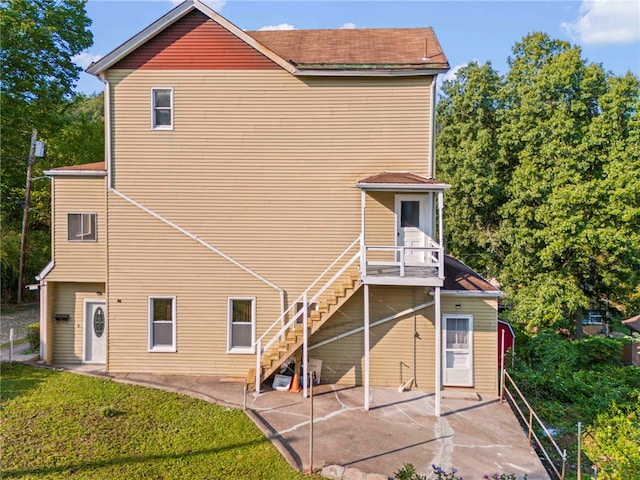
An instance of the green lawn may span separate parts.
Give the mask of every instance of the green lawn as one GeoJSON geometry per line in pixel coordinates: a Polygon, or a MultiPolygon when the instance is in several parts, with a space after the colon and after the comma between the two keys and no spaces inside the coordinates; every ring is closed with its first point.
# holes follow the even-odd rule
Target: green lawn
{"type": "Polygon", "coordinates": [[[211,404],[189,397],[148,388],[120,384],[107,380],[23,365],[3,363],[1,367],[1,417],[2,478],[79,478],[132,479],[145,478],[168,479],[300,479],[309,478],[292,469],[242,411],[211,404]]]}

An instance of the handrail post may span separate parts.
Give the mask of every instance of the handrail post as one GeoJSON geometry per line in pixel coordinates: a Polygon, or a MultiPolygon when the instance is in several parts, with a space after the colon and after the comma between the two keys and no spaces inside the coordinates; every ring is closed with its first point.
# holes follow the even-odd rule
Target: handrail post
{"type": "Polygon", "coordinates": [[[528,436],[529,443],[530,445],[532,440],[533,418],[533,411],[531,407],[529,405],[529,418],[528,429],[529,427],[528,436]]]}
{"type": "Polygon", "coordinates": [[[308,314],[307,316],[308,300],[307,293],[305,290],[303,302],[304,307],[303,316],[303,394],[304,398],[307,398],[308,392],[308,314]]]}
{"type": "Polygon", "coordinates": [[[405,276],[405,247],[401,245],[400,250],[400,276],[403,277],[405,276]]]}
{"type": "Polygon", "coordinates": [[[500,403],[503,403],[504,399],[505,377],[504,373],[505,371],[505,362],[504,364],[505,356],[504,352],[505,338],[505,332],[504,329],[501,333],[500,354],[501,363],[500,364],[501,367],[500,372],[500,403]]]}
{"type": "Polygon", "coordinates": [[[258,394],[260,393],[261,362],[262,346],[262,341],[263,340],[259,339],[257,345],[256,365],[255,378],[255,393],[258,394]]]}

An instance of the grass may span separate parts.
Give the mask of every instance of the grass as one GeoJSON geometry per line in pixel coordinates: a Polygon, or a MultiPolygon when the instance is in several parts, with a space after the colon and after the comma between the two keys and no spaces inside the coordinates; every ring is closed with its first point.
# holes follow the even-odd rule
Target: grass
{"type": "MultiPolygon", "coordinates": [[[[25,338],[21,338],[23,339],[18,339],[13,342],[14,347],[25,343],[28,343],[28,340],[25,338]]],[[[10,342],[7,342],[0,345],[0,348],[4,349],[10,347],[10,342]]]]}
{"type": "Polygon", "coordinates": [[[310,478],[291,468],[272,445],[242,411],[211,404],[185,396],[149,388],[120,384],[107,380],[19,364],[2,363],[1,438],[3,452],[1,478],[78,478],[128,479],[133,478],[172,479],[297,479],[310,478]]]}

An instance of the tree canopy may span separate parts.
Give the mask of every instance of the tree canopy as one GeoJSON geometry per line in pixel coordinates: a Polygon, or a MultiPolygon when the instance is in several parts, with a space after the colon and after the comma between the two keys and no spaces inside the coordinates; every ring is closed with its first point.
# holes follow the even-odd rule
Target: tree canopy
{"type": "Polygon", "coordinates": [[[444,82],[437,112],[438,131],[437,146],[439,178],[453,185],[447,198],[445,227],[449,251],[483,273],[499,280],[513,306],[514,318],[530,326],[568,326],[579,322],[587,310],[614,307],[624,314],[638,308],[640,277],[640,156],[639,129],[640,81],[631,73],[618,77],[583,59],[579,48],[536,32],[516,43],[508,60],[509,71],[502,77],[489,65],[469,64],[460,70],[455,79],[444,82]]]}
{"type": "MultiPolygon", "coordinates": [[[[0,51],[1,76],[0,80],[2,113],[0,120],[2,135],[0,150],[2,161],[0,166],[2,198],[1,213],[2,254],[0,264],[2,272],[2,301],[14,299],[17,282],[20,234],[25,194],[26,174],[32,128],[36,128],[47,146],[46,157],[36,163],[34,177],[41,177],[42,170],[57,166],[99,161],[103,156],[102,96],[86,98],[73,92],[81,70],[72,59],[93,44],[93,37],[89,29],[91,22],[85,11],[86,0],[7,0],[1,2],[0,29],[2,33],[2,45],[0,51]]],[[[46,179],[32,181],[32,202],[30,221],[31,236],[27,254],[26,278],[31,279],[49,260],[49,185],[46,179]]]]}

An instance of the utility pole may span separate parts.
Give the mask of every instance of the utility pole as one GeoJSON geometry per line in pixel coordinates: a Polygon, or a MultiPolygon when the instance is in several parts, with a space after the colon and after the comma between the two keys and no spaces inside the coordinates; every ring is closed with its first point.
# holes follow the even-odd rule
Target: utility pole
{"type": "Polygon", "coordinates": [[[24,210],[23,215],[23,219],[21,237],[18,282],[17,303],[21,305],[23,298],[24,281],[25,267],[25,262],[28,228],[28,221],[31,197],[31,181],[33,173],[33,168],[35,161],[35,154],[37,135],[37,129],[33,129],[32,133],[27,173],[24,210]]]}

